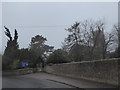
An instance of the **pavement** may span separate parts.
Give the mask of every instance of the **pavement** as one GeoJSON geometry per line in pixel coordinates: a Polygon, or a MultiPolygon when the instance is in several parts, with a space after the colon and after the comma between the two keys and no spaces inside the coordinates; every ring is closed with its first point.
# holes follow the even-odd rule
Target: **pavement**
{"type": "Polygon", "coordinates": [[[2,87],[5,88],[82,88],[79,90],[84,90],[82,89],[87,90],[89,88],[89,90],[90,90],[90,88],[97,88],[97,89],[98,90],[98,88],[114,88],[113,90],[115,90],[116,86],[106,84],[100,83],[95,82],[81,79],[70,78],[68,77],[59,76],[55,75],[42,72],[38,72],[40,73],[34,73],[25,75],[15,76],[6,76],[2,77],[2,87]]]}

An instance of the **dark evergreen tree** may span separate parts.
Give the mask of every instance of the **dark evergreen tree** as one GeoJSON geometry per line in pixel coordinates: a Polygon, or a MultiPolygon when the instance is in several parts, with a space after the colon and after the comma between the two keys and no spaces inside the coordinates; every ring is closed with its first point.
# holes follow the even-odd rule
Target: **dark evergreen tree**
{"type": "Polygon", "coordinates": [[[8,28],[4,26],[4,27],[6,31],[5,30],[5,35],[9,38],[7,42],[7,47],[5,49],[3,57],[3,61],[2,65],[3,63],[2,67],[3,65],[3,70],[6,69],[12,69],[11,66],[15,59],[17,59],[18,50],[19,46],[17,41],[18,37],[18,34],[16,28],[15,31],[14,39],[12,39],[11,34],[8,28]]]}
{"type": "Polygon", "coordinates": [[[38,66],[36,65],[42,63],[42,66],[44,64],[46,57],[47,53],[48,55],[50,51],[51,52],[53,48],[54,47],[45,44],[45,40],[46,41],[48,40],[41,35],[42,36],[38,35],[34,36],[36,37],[32,37],[29,50],[30,50],[30,52],[34,54],[32,54],[33,58],[32,56],[31,60],[33,68],[36,68],[38,66]]]}

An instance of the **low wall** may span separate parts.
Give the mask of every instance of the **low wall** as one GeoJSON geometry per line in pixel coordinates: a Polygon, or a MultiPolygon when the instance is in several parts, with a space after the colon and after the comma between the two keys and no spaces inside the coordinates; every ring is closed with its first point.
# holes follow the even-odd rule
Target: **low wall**
{"type": "Polygon", "coordinates": [[[2,71],[2,76],[7,76],[20,75],[28,74],[33,72],[33,69],[16,69],[18,70],[14,70],[2,71]]]}
{"type": "Polygon", "coordinates": [[[80,78],[84,79],[91,80],[99,82],[100,82],[116,85],[120,84],[118,82],[118,71],[120,71],[120,69],[117,67],[119,66],[118,61],[120,61],[120,57],[119,59],[114,59],[94,61],[88,61],[78,62],[70,63],[58,64],[50,66],[46,66],[46,72],[58,75],[67,76],[75,78],[80,78]]]}

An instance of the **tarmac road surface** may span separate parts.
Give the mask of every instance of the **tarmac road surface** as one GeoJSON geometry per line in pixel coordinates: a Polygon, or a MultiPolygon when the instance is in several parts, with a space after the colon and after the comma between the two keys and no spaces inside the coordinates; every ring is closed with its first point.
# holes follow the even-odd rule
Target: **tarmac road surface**
{"type": "Polygon", "coordinates": [[[38,79],[31,77],[29,77],[24,75],[22,76],[6,76],[2,77],[2,88],[73,88],[73,87],[63,84],[52,81],[51,81],[44,79],[38,79]]]}
{"type": "Polygon", "coordinates": [[[104,90],[108,90],[107,88],[111,88],[110,90],[115,90],[116,86],[100,83],[86,80],[82,79],[76,79],[67,77],[59,76],[51,74],[45,73],[39,72],[41,73],[34,73],[25,75],[13,76],[3,76],[2,79],[2,88],[30,88],[28,89],[33,88],[33,89],[36,88],[45,88],[45,89],[46,90],[46,88],[62,88],[62,89],[65,88],[64,90],[68,89],[66,88],[70,89],[71,88],[73,90],[73,89],[75,90],[79,88],[79,90],[88,90],[86,89],[90,90],[90,87],[93,90],[99,90],[99,88],[104,88],[104,90]]]}

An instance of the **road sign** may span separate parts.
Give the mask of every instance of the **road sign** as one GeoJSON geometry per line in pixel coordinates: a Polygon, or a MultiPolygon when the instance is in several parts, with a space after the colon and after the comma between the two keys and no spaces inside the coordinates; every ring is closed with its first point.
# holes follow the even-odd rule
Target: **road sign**
{"type": "Polygon", "coordinates": [[[22,62],[20,63],[22,67],[27,67],[28,66],[28,62],[22,62]]]}

